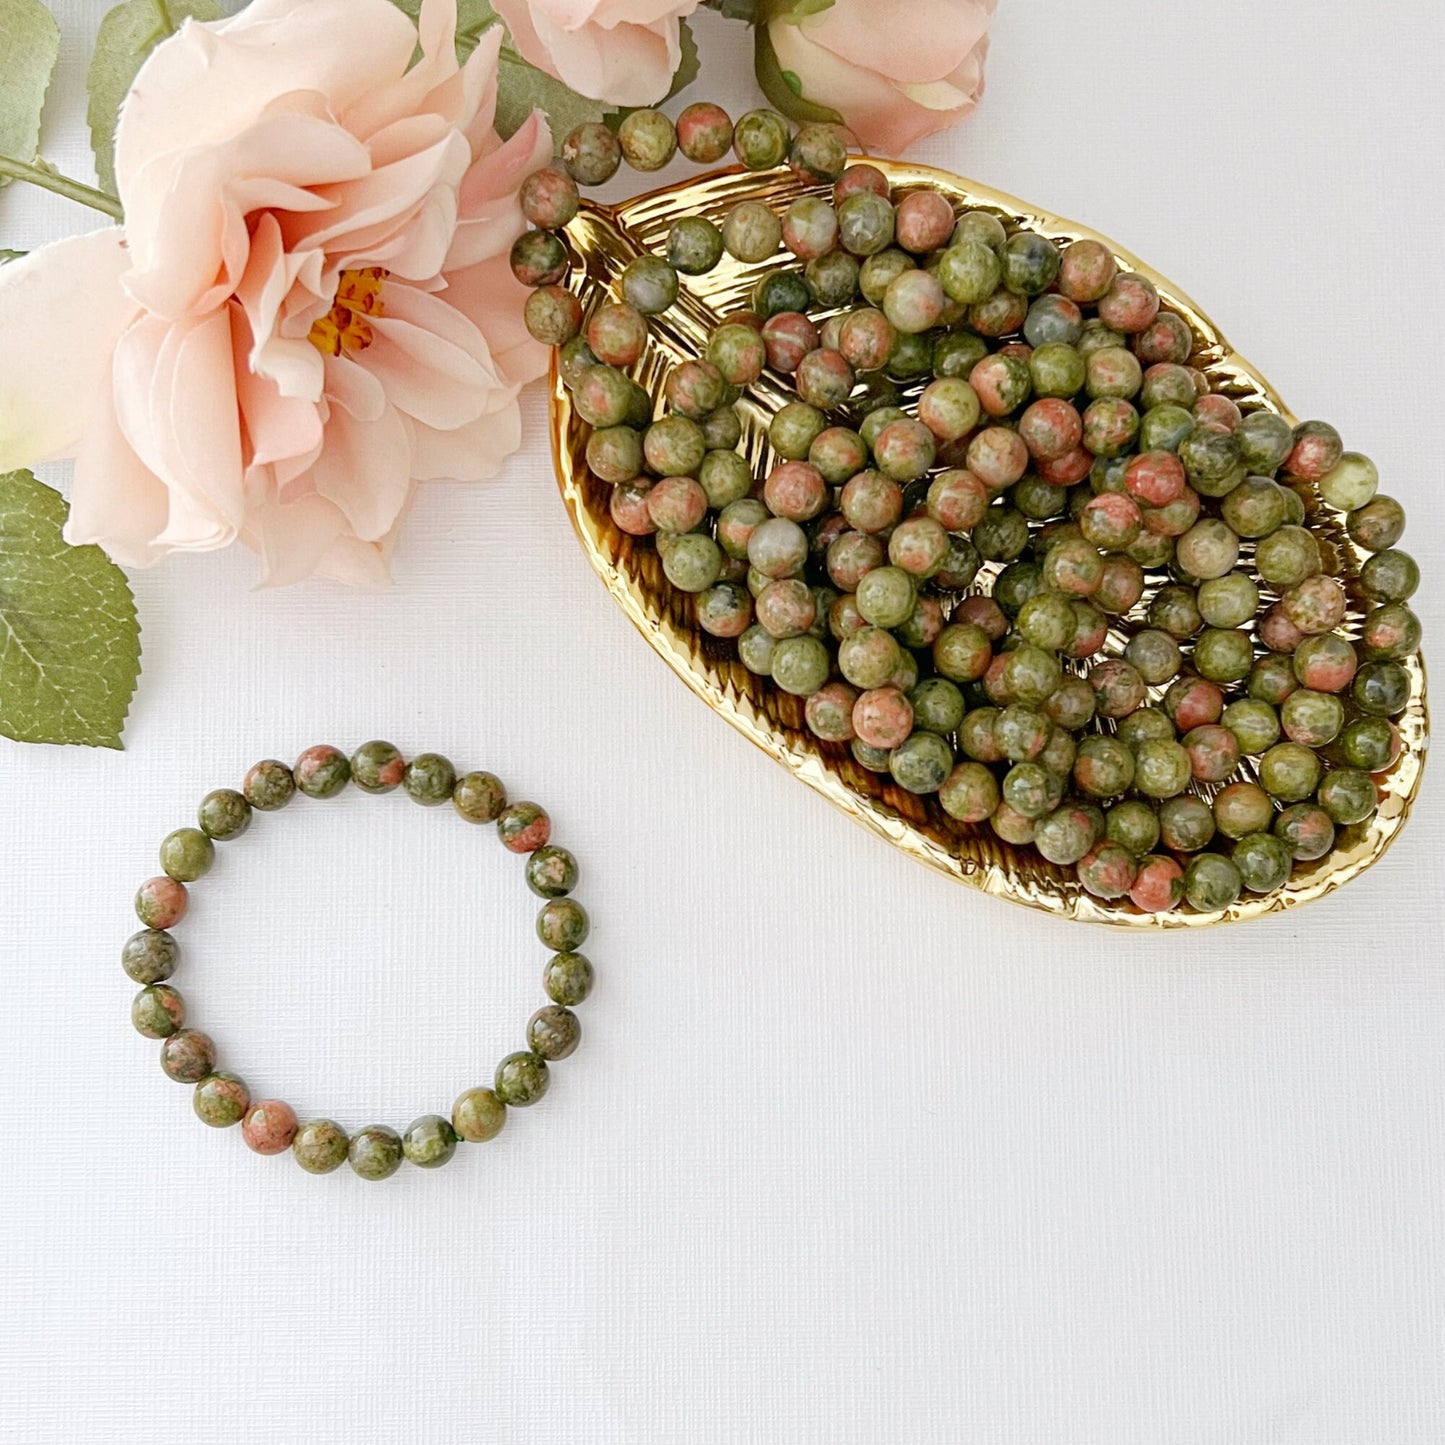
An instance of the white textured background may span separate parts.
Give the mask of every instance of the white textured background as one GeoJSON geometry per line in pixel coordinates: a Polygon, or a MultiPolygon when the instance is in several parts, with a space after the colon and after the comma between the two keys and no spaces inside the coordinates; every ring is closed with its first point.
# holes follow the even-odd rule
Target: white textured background
{"type": "MultiPolygon", "coordinates": [[[[945,1445],[1438,1445],[1445,1435],[1445,959],[1439,944],[1445,811],[1436,775],[1396,850],[1363,880],[1295,917],[1167,941],[1060,924],[976,895],[893,853],[794,782],[690,697],[613,608],[577,550],[552,485],[540,396],[530,397],[528,446],[493,486],[425,489],[383,598],[314,585],[260,595],[247,553],[182,558],[135,578],[147,658],[124,754],[0,745],[0,850],[7,907],[0,952],[0,1440],[20,1442],[770,1442],[945,1445]],[[315,1179],[200,1126],[131,1026],[117,953],[159,837],[257,758],[377,736],[487,767],[547,805],[583,864],[600,985],[584,1011],[585,1042],[543,1103],[439,1173],[315,1179]]],[[[1098,226],[1191,291],[1302,414],[1332,418],[1409,506],[1429,637],[1445,637],[1441,379],[1445,14],[1436,0],[1003,1],[985,108],[917,154],[1098,226]]],[[[253,1090],[353,1124],[438,1110],[489,1073],[543,997],[521,870],[487,837],[404,802],[350,797],[261,820],[197,893],[179,986],[253,1090]]],[[[66,47],[45,130],[48,155],[84,175],[83,68],[102,0],[59,0],[66,47]]],[[[90,223],[86,212],[15,187],[0,198],[0,245],[31,246],[90,223]]],[[[743,109],[743,37],[705,19],[706,91],[743,109]]]]}

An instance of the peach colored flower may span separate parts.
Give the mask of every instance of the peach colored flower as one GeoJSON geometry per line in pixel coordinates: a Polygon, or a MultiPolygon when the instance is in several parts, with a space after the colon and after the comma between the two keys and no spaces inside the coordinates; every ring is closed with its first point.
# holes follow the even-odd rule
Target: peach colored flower
{"type": "Polygon", "coordinates": [[[55,243],[0,271],[0,470],[73,455],[75,466],[67,539],[100,544],[120,562],[146,566],[170,551],[215,549],[239,539],[261,553],[265,582],[283,584],[317,572],[363,586],[386,581],[391,548],[418,480],[490,478],[521,441],[516,391],[543,368],[546,353],[522,329],[523,290],[509,274],[508,249],[524,225],[515,194],[522,179],[550,157],[550,136],[539,112],[505,144],[493,129],[500,29],[492,29],[463,69],[455,57],[456,0],[424,0],[417,29],[386,0],[255,0],[233,20],[186,25],[147,59],[123,108],[117,140],[117,179],[126,225],[55,243]]]}
{"type": "Polygon", "coordinates": [[[494,0],[494,8],[507,24],[521,57],[582,95],[618,106],[647,106],[667,95],[681,60],[680,20],[694,12],[701,0],[494,0]]]}
{"type": "Polygon", "coordinates": [[[983,92],[989,27],[998,0],[836,0],[827,8],[790,21],[784,12],[766,27],[780,67],[800,80],[804,98],[838,111],[862,143],[882,151],[898,153],[918,139],[957,123],[972,112],[983,92]]]}

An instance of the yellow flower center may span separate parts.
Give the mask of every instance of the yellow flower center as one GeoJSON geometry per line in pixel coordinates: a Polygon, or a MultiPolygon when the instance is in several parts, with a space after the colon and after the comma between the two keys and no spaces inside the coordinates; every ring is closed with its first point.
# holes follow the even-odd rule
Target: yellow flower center
{"type": "Polygon", "coordinates": [[[370,319],[384,315],[383,291],[389,272],[380,266],[344,271],[341,275],[333,305],[329,313],[312,324],[308,339],[324,355],[340,357],[343,351],[364,351],[373,343],[374,334],[370,319]]]}

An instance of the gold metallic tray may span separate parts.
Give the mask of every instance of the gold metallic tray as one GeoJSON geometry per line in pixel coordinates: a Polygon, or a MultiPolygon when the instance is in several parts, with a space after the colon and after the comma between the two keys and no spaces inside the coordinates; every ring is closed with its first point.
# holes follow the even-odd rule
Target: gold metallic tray
{"type": "MultiPolygon", "coordinates": [[[[692,623],[692,599],[670,588],[651,539],[633,539],[614,526],[607,507],[611,488],[591,475],[584,458],[588,427],[576,415],[553,366],[550,425],[561,494],[588,559],[621,609],[678,677],[719,715],[798,778],[874,833],[924,863],[989,894],[1069,919],[1142,928],[1191,927],[1282,912],[1327,894],[1364,871],[1383,854],[1403,826],[1418,789],[1429,739],[1424,668],[1418,659],[1409,662],[1413,695],[1399,725],[1404,750],[1393,768],[1378,777],[1382,804],[1371,822],[1341,830],[1334,853],[1316,863],[1297,865],[1287,885],[1267,896],[1247,895],[1227,910],[1202,915],[1185,906],[1168,914],[1143,914],[1126,900],[1108,904],[1082,890],[1071,869],[1050,865],[1033,850],[1002,843],[987,825],[963,825],[949,818],[935,799],[917,797],[857,765],[845,745],[820,743],[805,727],[802,702],[749,672],[736,656],[735,642],[708,637],[692,623]]],[[[756,197],[782,208],[801,193],[826,193],[826,187],[804,185],[785,170],[754,174],[732,169],[643,196],[618,207],[586,206],[567,230],[573,259],[572,283],[588,310],[614,292],[620,270],[639,252],[662,252],[671,223],[683,214],[700,214],[720,223],[732,205],[756,197]]],[[[1267,407],[1295,421],[1269,383],[1232,348],[1198,306],[1159,273],[1093,231],[934,168],[871,158],[897,189],[937,189],[959,209],[976,208],[1066,242],[1088,236],[1111,247],[1123,268],[1144,274],[1158,286],[1164,305],[1187,321],[1197,341],[1192,363],[1246,412],[1267,407]]],[[[725,256],[713,273],[684,279],[678,304],[652,320],[650,349],[632,372],[661,404],[662,384],[672,363],[701,354],[717,318],[747,307],[759,277],[785,262],[781,255],[773,262],[748,266],[725,256]]],[[[1365,603],[1357,581],[1364,555],[1347,537],[1339,515],[1321,507],[1311,487],[1302,493],[1329,572],[1344,580],[1350,597],[1346,633],[1356,637],[1365,603]]],[[[766,440],[767,419],[794,394],[770,371],[743,398],[744,452],[761,478],[773,461],[766,440]]],[[[1142,617],[1143,603],[1111,630],[1111,651],[1117,650],[1142,617]]],[[[1146,601],[1164,574],[1150,574],[1146,601]]]]}

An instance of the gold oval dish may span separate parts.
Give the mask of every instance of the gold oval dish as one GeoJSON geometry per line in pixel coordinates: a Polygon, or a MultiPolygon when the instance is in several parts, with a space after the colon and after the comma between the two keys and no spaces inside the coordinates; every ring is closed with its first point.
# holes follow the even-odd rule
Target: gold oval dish
{"type": "MultiPolygon", "coordinates": [[[[933,799],[916,796],[856,764],[845,745],[820,743],[804,725],[802,700],[783,693],[737,660],[735,643],[706,636],[693,623],[691,598],[668,585],[652,541],[626,536],[610,520],[609,487],[592,476],[585,461],[588,428],[575,413],[553,366],[550,426],[561,493],[587,558],[619,606],[666,663],[700,699],[802,781],[882,838],[924,863],[997,897],[1070,919],[1143,928],[1193,927],[1281,912],[1322,896],[1357,876],[1381,856],[1402,828],[1418,789],[1429,737],[1424,668],[1417,658],[1409,663],[1413,695],[1398,723],[1404,748],[1395,766],[1379,778],[1381,808],[1369,823],[1341,830],[1335,851],[1315,864],[1297,864],[1288,883],[1271,895],[1246,895],[1227,910],[1203,915],[1184,907],[1166,914],[1144,914],[1127,901],[1107,903],[1084,892],[1071,869],[1050,865],[1032,849],[1006,845],[986,826],[958,824],[933,799]]],[[[586,206],[567,230],[573,255],[572,284],[588,309],[613,292],[620,271],[637,253],[661,253],[672,221],[685,214],[702,214],[718,223],[740,199],[762,198],[780,209],[800,194],[826,194],[827,187],[804,185],[786,170],[756,174],[732,169],[650,194],[616,207],[586,206]]],[[[1187,321],[1196,339],[1192,363],[1247,412],[1265,407],[1295,421],[1270,384],[1236,353],[1200,309],[1172,283],[1098,233],[934,168],[870,158],[897,190],[934,189],[961,208],[991,211],[1009,226],[1026,226],[1064,242],[1090,236],[1112,248],[1123,269],[1139,272],[1157,284],[1164,305],[1187,321]]],[[[662,384],[672,363],[702,354],[717,318],[748,307],[758,278],[785,263],[782,254],[772,262],[747,266],[727,256],[705,276],[683,278],[679,302],[651,324],[650,349],[632,372],[661,405],[662,384]]],[[[1348,539],[1339,515],[1320,507],[1312,488],[1302,488],[1312,530],[1321,541],[1327,570],[1345,581],[1350,598],[1346,632],[1357,635],[1364,602],[1357,580],[1365,555],[1348,539]]],[[[794,395],[782,379],[768,371],[738,405],[744,417],[743,450],[760,478],[772,463],[765,432],[768,418],[794,395]]],[[[1111,651],[1116,651],[1142,616],[1143,603],[1111,630],[1111,651]]],[[[1163,577],[1151,573],[1145,601],[1163,577]]]]}

